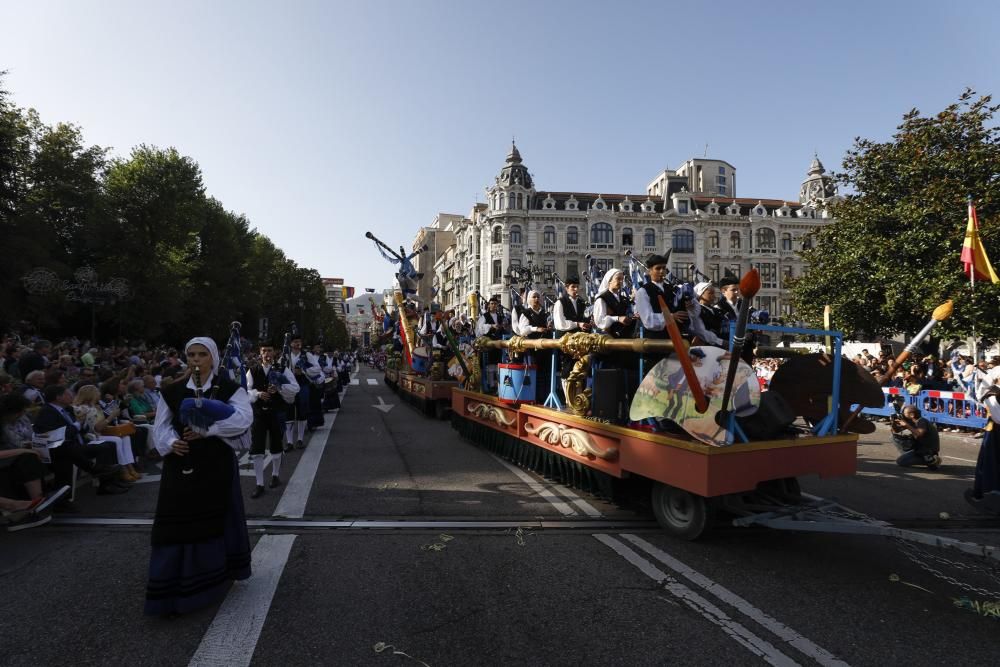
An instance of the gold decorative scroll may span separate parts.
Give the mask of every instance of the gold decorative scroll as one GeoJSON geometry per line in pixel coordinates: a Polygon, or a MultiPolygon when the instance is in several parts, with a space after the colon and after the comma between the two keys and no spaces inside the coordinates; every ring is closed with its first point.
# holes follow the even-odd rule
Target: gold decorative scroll
{"type": "Polygon", "coordinates": [[[616,351],[629,351],[639,354],[649,353],[658,354],[672,353],[675,349],[671,341],[658,339],[618,339],[605,335],[579,332],[565,335],[557,339],[542,338],[538,339],[531,339],[515,336],[507,340],[494,340],[484,337],[478,338],[474,343],[474,348],[478,353],[488,349],[497,349],[506,348],[511,354],[520,355],[527,350],[557,350],[576,359],[592,354],[605,354],[616,351]]]}
{"type": "Polygon", "coordinates": [[[507,419],[506,414],[502,409],[487,404],[479,403],[467,405],[467,411],[482,419],[504,426],[510,426],[515,423],[515,419],[507,419]]]}
{"type": "Polygon", "coordinates": [[[548,444],[555,446],[560,446],[570,449],[580,456],[610,460],[616,459],[618,455],[617,447],[612,446],[607,449],[601,449],[594,441],[593,437],[587,432],[560,424],[551,422],[544,422],[535,427],[529,422],[524,425],[526,431],[548,444]]]}

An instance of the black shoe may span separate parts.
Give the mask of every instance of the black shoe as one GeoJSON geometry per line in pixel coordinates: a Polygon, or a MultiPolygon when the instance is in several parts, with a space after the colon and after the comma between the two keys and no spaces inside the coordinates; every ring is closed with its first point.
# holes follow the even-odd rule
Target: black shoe
{"type": "Polygon", "coordinates": [[[77,513],[81,510],[72,501],[67,498],[65,498],[54,504],[52,508],[55,513],[77,513]]]}
{"type": "Polygon", "coordinates": [[[100,486],[97,492],[97,495],[117,495],[127,493],[128,489],[112,483],[105,483],[100,486]]]}
{"type": "Polygon", "coordinates": [[[263,486],[257,485],[250,495],[250,499],[256,499],[264,495],[265,491],[265,487],[263,486]]]}
{"type": "Polygon", "coordinates": [[[304,441],[300,440],[296,442],[296,448],[300,450],[305,449],[306,445],[305,445],[304,441]]]}
{"type": "Polygon", "coordinates": [[[104,479],[121,475],[121,466],[117,465],[103,464],[95,464],[93,468],[90,471],[91,475],[99,479],[104,479]]]}
{"type": "Polygon", "coordinates": [[[286,453],[291,452],[294,450],[292,443],[288,442],[290,443],[286,443],[286,444],[283,451],[286,453]]]}
{"type": "Polygon", "coordinates": [[[276,488],[282,485],[282,482],[279,477],[275,475],[276,476],[272,476],[269,485],[270,488],[276,488]]]}

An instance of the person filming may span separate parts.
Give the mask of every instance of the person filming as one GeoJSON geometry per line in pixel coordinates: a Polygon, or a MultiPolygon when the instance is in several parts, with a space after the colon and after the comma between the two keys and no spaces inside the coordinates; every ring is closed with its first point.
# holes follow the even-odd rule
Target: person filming
{"type": "Polygon", "coordinates": [[[901,454],[896,461],[897,465],[905,467],[924,466],[932,470],[936,470],[942,461],[939,455],[940,444],[938,432],[934,424],[922,417],[918,407],[911,405],[906,405],[903,409],[901,414],[893,418],[890,426],[892,431],[892,441],[901,454]]]}

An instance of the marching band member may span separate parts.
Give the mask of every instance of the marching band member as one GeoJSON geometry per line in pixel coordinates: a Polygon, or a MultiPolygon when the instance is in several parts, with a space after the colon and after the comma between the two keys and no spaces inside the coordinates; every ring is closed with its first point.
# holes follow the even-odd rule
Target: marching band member
{"type": "Polygon", "coordinates": [[[153,436],[154,447],[163,455],[163,469],[151,538],[152,544],[145,607],[145,614],[160,615],[189,612],[212,604],[225,596],[231,580],[241,580],[250,577],[251,555],[236,457],[231,444],[251,427],[253,415],[247,391],[220,372],[220,359],[216,343],[208,337],[195,337],[186,344],[185,353],[189,368],[198,367],[198,377],[203,379],[200,388],[195,382],[195,376],[177,381],[164,388],[157,407],[153,436]],[[203,401],[206,410],[214,410],[218,418],[202,433],[183,421],[184,410],[203,401]]]}
{"type": "MultiPolygon", "coordinates": [[[[539,339],[547,336],[552,330],[548,325],[548,315],[542,307],[542,294],[536,290],[529,290],[527,297],[527,304],[521,311],[517,328],[521,336],[530,339],[539,339]]],[[[537,402],[544,402],[547,394],[547,382],[550,373],[552,353],[548,351],[539,351],[526,354],[526,363],[533,363],[538,365],[536,378],[546,379],[546,381],[537,381],[535,389],[537,402]]]]}
{"type": "MultiPolygon", "coordinates": [[[[490,298],[486,311],[481,314],[476,323],[476,336],[484,336],[494,340],[500,340],[503,336],[503,323],[499,311],[499,298],[495,296],[490,298]]],[[[497,366],[501,358],[500,350],[491,350],[485,351],[485,372],[483,376],[487,383],[487,388],[491,391],[495,391],[497,386],[497,366]]]]}
{"type": "Polygon", "coordinates": [[[296,381],[299,386],[299,392],[294,403],[290,406],[285,427],[285,433],[286,443],[284,451],[289,453],[295,447],[299,449],[305,449],[304,438],[308,423],[310,385],[317,373],[321,373],[317,367],[309,361],[308,356],[302,349],[302,338],[300,334],[293,334],[291,342],[290,366],[293,370],[296,381]]]}
{"type": "MultiPolygon", "coordinates": [[[[571,276],[564,282],[566,293],[556,301],[553,307],[553,323],[556,337],[560,337],[568,333],[582,332],[589,332],[592,328],[592,324],[585,314],[586,304],[583,299],[579,297],[579,277],[571,276]]],[[[561,366],[559,375],[563,381],[567,380],[575,362],[572,356],[565,354],[560,357],[561,366]]],[[[565,395],[565,385],[563,389],[565,395]]]]}
{"type": "Polygon", "coordinates": [[[299,386],[291,368],[278,369],[274,364],[274,346],[264,341],[260,347],[260,363],[252,367],[246,372],[247,390],[253,411],[252,437],[250,455],[253,464],[256,481],[255,490],[249,495],[253,500],[264,494],[265,447],[270,451],[272,469],[270,487],[275,488],[281,485],[280,473],[283,433],[285,426],[286,406],[293,404],[299,391],[299,386]]]}
{"type": "Polygon", "coordinates": [[[694,292],[698,299],[696,303],[692,305],[692,314],[689,328],[693,338],[699,339],[705,343],[718,347],[727,347],[721,335],[724,318],[718,307],[715,287],[709,282],[701,282],[694,286],[694,292]]]}
{"type": "Polygon", "coordinates": [[[998,432],[1000,428],[1000,389],[997,385],[1000,380],[1000,370],[993,369],[987,374],[980,374],[977,378],[977,394],[980,404],[987,409],[988,420],[984,429],[982,441],[975,468],[973,488],[965,490],[965,499],[977,509],[981,509],[1000,515],[1000,436],[998,432]]]}
{"type": "MultiPolygon", "coordinates": [[[[648,258],[646,263],[648,280],[635,293],[636,310],[644,328],[644,337],[652,339],[668,339],[669,335],[666,329],[666,320],[662,311],[661,302],[666,303],[668,310],[672,310],[673,298],[673,289],[666,283],[667,267],[667,258],[655,253],[648,258]]],[[[688,313],[683,307],[679,307],[672,315],[679,324],[689,321],[688,313]]],[[[667,355],[647,354],[645,368],[651,368],[667,355]]]]}
{"type": "Polygon", "coordinates": [[[596,328],[615,338],[631,338],[634,331],[635,318],[628,314],[628,304],[618,296],[623,284],[624,274],[620,269],[612,268],[605,273],[598,291],[598,295],[593,304],[593,322],[596,328]]]}

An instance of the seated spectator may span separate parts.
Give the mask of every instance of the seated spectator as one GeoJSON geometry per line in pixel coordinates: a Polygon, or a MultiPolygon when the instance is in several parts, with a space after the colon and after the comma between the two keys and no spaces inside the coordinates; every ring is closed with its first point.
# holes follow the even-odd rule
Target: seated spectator
{"type": "Polygon", "coordinates": [[[91,347],[80,358],[81,363],[84,368],[91,368],[95,366],[97,362],[98,349],[91,347]]]}
{"type": "MultiPolygon", "coordinates": [[[[47,472],[39,454],[32,449],[33,434],[32,425],[26,414],[29,403],[27,399],[20,395],[14,394],[4,397],[0,403],[0,422],[2,422],[2,435],[0,435],[0,496],[29,501],[42,496],[42,484],[47,472]]],[[[25,506],[7,509],[24,509],[25,506]]]]}
{"type": "Polygon", "coordinates": [[[119,410],[115,407],[107,416],[98,404],[100,396],[98,388],[92,385],[82,386],[74,399],[74,412],[80,423],[80,431],[86,443],[111,442],[115,445],[117,462],[123,468],[121,477],[124,481],[131,482],[138,480],[142,476],[134,467],[135,460],[130,435],[114,435],[110,433],[112,423],[119,415],[119,410]]]}
{"type": "Polygon", "coordinates": [[[85,367],[80,370],[77,381],[71,386],[71,390],[76,394],[82,386],[93,385],[96,387],[98,380],[96,369],[93,367],[85,367]]]}
{"type": "Polygon", "coordinates": [[[72,412],[73,396],[65,386],[53,385],[44,388],[43,395],[45,403],[38,413],[33,429],[36,434],[44,434],[65,427],[65,440],[58,446],[50,449],[50,453],[57,486],[69,486],[72,482],[72,469],[74,465],[89,473],[100,481],[99,495],[124,493],[128,489],[115,482],[120,475],[120,468],[115,462],[115,446],[109,442],[86,446],[80,432],[79,426],[72,412]]]}
{"type": "Polygon", "coordinates": [[[142,379],[144,384],[147,401],[153,407],[154,411],[159,402],[160,397],[160,393],[156,379],[153,375],[145,375],[142,379]]]}
{"type": "Polygon", "coordinates": [[[146,393],[145,383],[143,379],[137,378],[128,383],[129,397],[128,410],[134,420],[150,423],[154,422],[156,411],[156,403],[151,401],[150,397],[146,393]]]}
{"type": "Polygon", "coordinates": [[[42,391],[45,385],[45,371],[37,370],[28,374],[24,379],[24,384],[21,388],[20,392],[27,398],[32,406],[41,406],[44,402],[42,391]]]}
{"type": "Polygon", "coordinates": [[[26,379],[27,375],[36,370],[41,371],[45,370],[49,365],[49,361],[47,357],[51,350],[52,345],[50,341],[46,340],[38,340],[34,345],[33,350],[21,354],[18,364],[21,375],[26,379]]]}

